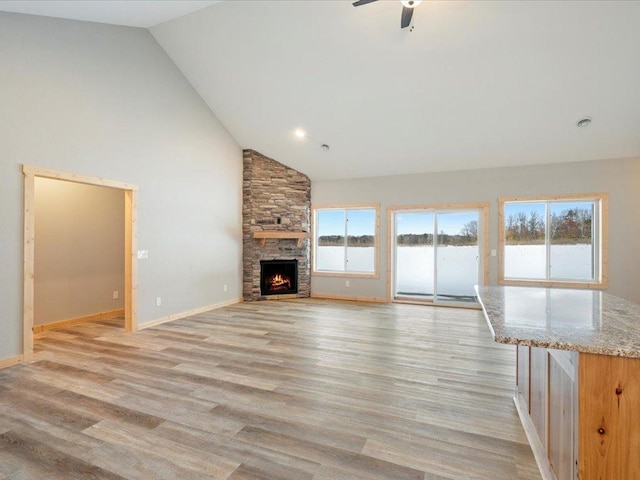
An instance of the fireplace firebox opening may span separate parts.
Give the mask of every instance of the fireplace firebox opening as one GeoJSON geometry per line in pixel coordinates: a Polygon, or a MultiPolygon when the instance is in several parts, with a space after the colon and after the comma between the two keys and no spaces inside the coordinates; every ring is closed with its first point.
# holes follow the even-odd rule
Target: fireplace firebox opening
{"type": "Polygon", "coordinates": [[[294,259],[292,260],[260,260],[261,271],[260,275],[261,291],[261,296],[289,294],[298,294],[298,260],[294,259]]]}

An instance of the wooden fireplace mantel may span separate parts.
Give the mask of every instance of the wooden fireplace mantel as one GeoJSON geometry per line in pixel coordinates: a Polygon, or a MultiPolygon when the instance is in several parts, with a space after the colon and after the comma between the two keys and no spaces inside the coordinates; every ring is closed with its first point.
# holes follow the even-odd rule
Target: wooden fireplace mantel
{"type": "Polygon", "coordinates": [[[253,238],[260,240],[261,247],[264,247],[267,239],[293,239],[297,240],[297,246],[300,247],[304,239],[310,238],[311,234],[307,232],[295,232],[273,231],[259,231],[257,232],[253,232],[253,238]]]}

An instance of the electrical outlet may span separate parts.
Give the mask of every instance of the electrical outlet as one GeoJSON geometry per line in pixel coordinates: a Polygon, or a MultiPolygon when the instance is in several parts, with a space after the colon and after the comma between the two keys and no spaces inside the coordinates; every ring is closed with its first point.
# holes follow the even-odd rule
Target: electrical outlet
{"type": "Polygon", "coordinates": [[[162,301],[161,297],[157,297],[156,300],[156,305],[157,307],[161,306],[162,302],[162,301]]]}
{"type": "Polygon", "coordinates": [[[137,258],[140,259],[148,259],[148,250],[138,250],[137,254],[137,258]]]}
{"type": "Polygon", "coordinates": [[[117,291],[113,291],[113,299],[115,300],[119,298],[119,292],[117,291]]]}
{"type": "Polygon", "coordinates": [[[492,249],[491,252],[491,256],[495,257],[497,255],[497,251],[496,249],[492,249]]]}
{"type": "Polygon", "coordinates": [[[350,282],[351,281],[347,280],[345,282],[345,287],[348,287],[346,288],[350,287],[350,282]]]}
{"type": "Polygon", "coordinates": [[[228,285],[225,284],[223,288],[223,291],[226,292],[228,291],[228,285]]]}

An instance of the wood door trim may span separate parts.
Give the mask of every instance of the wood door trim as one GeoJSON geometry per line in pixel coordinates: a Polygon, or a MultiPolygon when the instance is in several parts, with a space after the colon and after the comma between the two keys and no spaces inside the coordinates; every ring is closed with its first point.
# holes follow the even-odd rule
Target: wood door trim
{"type": "Polygon", "coordinates": [[[131,190],[136,191],[140,188],[136,185],[123,182],[106,179],[105,178],[55,170],[51,169],[31,166],[27,165],[23,165],[23,173],[26,175],[31,175],[39,177],[67,181],[84,184],[108,187],[123,190],[131,190]]]}
{"type": "Polygon", "coordinates": [[[111,188],[122,190],[125,196],[125,331],[132,332],[137,330],[137,288],[138,284],[137,273],[137,198],[138,186],[118,181],[97,177],[54,170],[46,168],[23,165],[24,185],[24,233],[23,246],[24,250],[23,269],[24,292],[23,297],[23,361],[30,361],[33,357],[34,296],[35,264],[35,229],[35,213],[34,209],[35,199],[35,178],[38,177],[111,188]]]}
{"type": "Polygon", "coordinates": [[[34,229],[35,225],[35,214],[34,210],[35,196],[35,176],[31,173],[25,173],[24,182],[24,242],[23,249],[24,255],[23,270],[24,283],[23,296],[23,357],[24,361],[28,361],[32,359],[33,355],[33,335],[34,313],[34,289],[35,267],[34,263],[35,255],[35,233],[34,229]]]}

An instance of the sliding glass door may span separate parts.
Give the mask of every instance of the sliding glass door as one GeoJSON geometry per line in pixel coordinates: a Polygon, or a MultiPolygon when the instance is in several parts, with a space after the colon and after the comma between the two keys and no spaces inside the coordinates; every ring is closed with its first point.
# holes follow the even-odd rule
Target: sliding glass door
{"type": "Polygon", "coordinates": [[[442,210],[398,210],[394,211],[393,266],[394,298],[401,300],[423,301],[438,304],[473,304],[477,302],[474,285],[483,283],[482,249],[480,249],[482,232],[482,209],[442,210]]]}
{"type": "Polygon", "coordinates": [[[435,293],[434,258],[434,223],[435,215],[431,212],[397,212],[395,220],[396,231],[395,240],[395,296],[412,298],[432,301],[435,293]]]}

